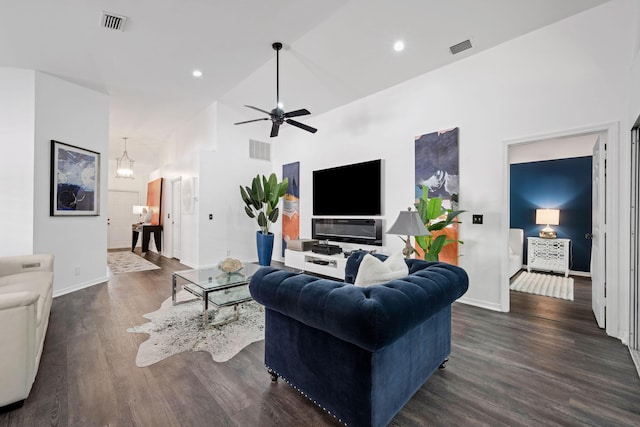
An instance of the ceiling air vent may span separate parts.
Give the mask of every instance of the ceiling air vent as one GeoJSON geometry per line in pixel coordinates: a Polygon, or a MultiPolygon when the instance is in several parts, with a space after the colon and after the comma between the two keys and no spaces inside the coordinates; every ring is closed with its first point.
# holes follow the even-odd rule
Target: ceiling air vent
{"type": "Polygon", "coordinates": [[[249,158],[254,159],[270,161],[270,148],[271,144],[269,143],[259,141],[250,139],[249,154],[249,158]]]}
{"type": "Polygon", "coordinates": [[[104,28],[116,31],[122,31],[127,18],[123,16],[116,15],[108,12],[103,11],[101,15],[100,25],[104,28]]]}
{"type": "Polygon", "coordinates": [[[450,50],[452,54],[457,54],[472,47],[470,40],[466,40],[450,47],[450,50]]]}

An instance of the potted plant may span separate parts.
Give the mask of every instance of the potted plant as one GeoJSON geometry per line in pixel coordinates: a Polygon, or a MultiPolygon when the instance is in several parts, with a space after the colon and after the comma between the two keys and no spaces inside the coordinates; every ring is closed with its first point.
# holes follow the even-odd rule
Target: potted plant
{"type": "Polygon", "coordinates": [[[466,211],[460,210],[445,209],[442,205],[442,198],[438,197],[428,199],[428,188],[423,186],[423,192],[416,206],[422,221],[432,234],[428,236],[415,236],[417,245],[424,251],[424,260],[429,261],[438,261],[440,252],[445,245],[455,242],[462,244],[465,242],[458,240],[448,239],[446,235],[436,233],[456,221],[457,216],[466,211]]]}
{"type": "Polygon", "coordinates": [[[271,224],[277,221],[279,214],[278,204],[280,199],[285,193],[288,186],[288,178],[285,178],[278,184],[276,176],[273,172],[268,178],[263,175],[258,175],[252,179],[251,187],[240,185],[240,192],[245,205],[245,211],[250,218],[255,218],[260,228],[256,233],[256,241],[259,261],[259,265],[266,266],[270,265],[272,256],[274,236],[269,230],[271,224]]]}

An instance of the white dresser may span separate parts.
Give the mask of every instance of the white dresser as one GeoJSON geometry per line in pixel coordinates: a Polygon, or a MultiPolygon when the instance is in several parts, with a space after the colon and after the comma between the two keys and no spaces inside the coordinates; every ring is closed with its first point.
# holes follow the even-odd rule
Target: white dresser
{"type": "Polygon", "coordinates": [[[528,242],[527,267],[529,273],[532,269],[564,273],[565,277],[568,277],[569,271],[570,246],[571,240],[559,238],[553,239],[548,239],[536,237],[527,237],[528,242]]]}

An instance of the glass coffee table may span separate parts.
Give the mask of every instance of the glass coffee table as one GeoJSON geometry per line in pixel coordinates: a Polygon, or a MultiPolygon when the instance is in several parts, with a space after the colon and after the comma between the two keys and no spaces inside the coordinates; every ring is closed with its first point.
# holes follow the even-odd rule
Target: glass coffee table
{"type": "Polygon", "coordinates": [[[248,285],[251,278],[262,266],[250,263],[243,263],[243,267],[235,272],[226,272],[217,267],[201,269],[193,269],[174,272],[172,276],[172,303],[175,305],[196,300],[203,300],[203,323],[205,327],[216,326],[239,320],[239,304],[251,300],[248,285]],[[179,280],[186,282],[181,286],[184,289],[197,297],[184,301],[176,302],[176,288],[179,280]],[[219,308],[233,306],[234,312],[233,317],[216,321],[215,317],[219,308]],[[209,318],[209,303],[216,307],[212,314],[211,322],[209,318]]]}

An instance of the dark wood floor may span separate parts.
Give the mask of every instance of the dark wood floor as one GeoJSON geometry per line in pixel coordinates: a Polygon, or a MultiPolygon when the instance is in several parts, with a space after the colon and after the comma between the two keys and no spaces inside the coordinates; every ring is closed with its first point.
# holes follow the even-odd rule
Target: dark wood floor
{"type": "MultiPolygon", "coordinates": [[[[226,363],[215,363],[207,352],[182,353],[146,368],[135,367],[137,346],[146,339],[145,335],[128,333],[125,329],[146,321],[141,314],[153,311],[171,294],[171,271],[186,268],[177,262],[149,253],[145,257],[163,268],[159,270],[113,275],[108,282],[54,299],[48,333],[39,371],[31,393],[23,407],[0,415],[0,426],[330,426],[336,422],[284,383],[271,384],[263,364],[263,342],[254,343],[226,363]]],[[[597,328],[590,307],[590,282],[576,277],[575,302],[511,292],[512,313],[499,313],[457,303],[453,306],[453,330],[452,353],[446,369],[435,373],[392,421],[392,426],[584,426],[640,426],[640,381],[626,347],[597,328]]]]}

